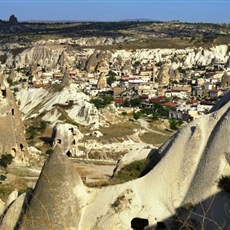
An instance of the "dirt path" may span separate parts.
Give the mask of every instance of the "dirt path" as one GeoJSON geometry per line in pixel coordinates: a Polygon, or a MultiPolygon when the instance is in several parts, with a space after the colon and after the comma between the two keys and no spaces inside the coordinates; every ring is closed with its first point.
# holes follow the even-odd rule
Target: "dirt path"
{"type": "Polygon", "coordinates": [[[95,182],[97,181],[109,179],[112,176],[114,168],[115,168],[115,164],[103,164],[87,162],[86,163],[82,162],[76,162],[76,165],[78,173],[79,173],[83,180],[84,180],[87,182],[95,182]]]}
{"type": "Polygon", "coordinates": [[[166,134],[162,132],[154,130],[149,128],[149,125],[147,121],[143,119],[138,119],[139,122],[141,126],[142,127],[149,131],[150,132],[156,133],[162,135],[166,136],[166,134]]]}

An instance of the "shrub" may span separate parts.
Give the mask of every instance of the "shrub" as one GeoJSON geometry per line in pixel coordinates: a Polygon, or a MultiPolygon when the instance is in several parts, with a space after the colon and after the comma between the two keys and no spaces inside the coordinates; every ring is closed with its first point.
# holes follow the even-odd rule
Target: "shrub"
{"type": "Polygon", "coordinates": [[[116,81],[116,78],[114,74],[111,74],[107,79],[107,84],[111,86],[114,81],[116,81]]]}
{"type": "Polygon", "coordinates": [[[52,149],[48,149],[46,152],[47,155],[49,155],[53,153],[55,151],[52,149]]]}
{"type": "Polygon", "coordinates": [[[113,97],[109,95],[105,95],[101,98],[99,98],[91,99],[89,102],[95,105],[97,109],[101,108],[105,108],[107,105],[111,104],[111,103],[113,99],[113,97]]]}
{"type": "Polygon", "coordinates": [[[33,139],[35,136],[36,135],[39,133],[43,133],[46,129],[48,124],[49,124],[49,122],[42,120],[41,120],[39,125],[37,127],[31,126],[29,126],[26,130],[26,132],[30,139],[33,139]]]}
{"type": "Polygon", "coordinates": [[[152,114],[152,120],[158,120],[159,118],[159,114],[158,113],[154,111],[152,114]]]}
{"type": "Polygon", "coordinates": [[[94,99],[91,99],[89,102],[93,104],[94,104],[97,109],[102,108],[104,108],[104,105],[102,99],[98,98],[94,99]]]}
{"type": "Polygon", "coordinates": [[[7,81],[11,87],[13,84],[13,80],[11,78],[7,78],[7,81]]]}
{"type": "Polygon", "coordinates": [[[37,132],[37,131],[36,127],[32,126],[29,126],[26,130],[27,135],[28,133],[29,138],[33,139],[37,132]]]}
{"type": "Polygon", "coordinates": [[[139,107],[140,106],[142,102],[140,98],[134,98],[130,100],[130,103],[131,107],[139,107]]]}
{"type": "Polygon", "coordinates": [[[170,128],[174,130],[177,130],[178,128],[178,121],[174,119],[170,119],[172,120],[169,120],[170,124],[170,128]]]}
{"type": "Polygon", "coordinates": [[[230,175],[226,176],[222,176],[219,181],[218,183],[218,187],[223,191],[230,193],[230,175]]]}
{"type": "Polygon", "coordinates": [[[133,117],[136,121],[137,120],[141,117],[141,112],[139,111],[140,112],[135,112],[133,113],[133,117]]]}
{"type": "Polygon", "coordinates": [[[126,165],[113,177],[111,182],[114,181],[116,183],[121,183],[135,179],[139,177],[144,169],[146,165],[146,161],[144,160],[138,160],[140,161],[135,161],[127,165],[126,165]]]}
{"type": "Polygon", "coordinates": [[[0,177],[0,181],[5,181],[7,177],[6,176],[1,174],[0,177]]]}
{"type": "Polygon", "coordinates": [[[40,123],[40,128],[39,130],[42,134],[44,132],[47,127],[48,122],[43,120],[41,120],[40,123]]]}
{"type": "Polygon", "coordinates": [[[133,67],[136,68],[139,66],[140,66],[141,62],[140,64],[140,61],[136,61],[133,63],[133,67]]]}
{"type": "Polygon", "coordinates": [[[7,168],[7,166],[11,164],[13,160],[13,156],[10,154],[3,154],[0,159],[0,166],[1,166],[5,168],[7,168]]]}

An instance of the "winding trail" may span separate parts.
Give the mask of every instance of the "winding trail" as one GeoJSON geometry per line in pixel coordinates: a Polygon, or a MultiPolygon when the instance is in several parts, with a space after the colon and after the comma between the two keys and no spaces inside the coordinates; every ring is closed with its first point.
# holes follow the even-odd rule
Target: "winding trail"
{"type": "Polygon", "coordinates": [[[147,121],[143,119],[138,119],[139,122],[141,126],[142,127],[149,131],[150,132],[156,133],[162,135],[166,136],[166,134],[162,132],[154,130],[149,128],[149,125],[147,121]]]}

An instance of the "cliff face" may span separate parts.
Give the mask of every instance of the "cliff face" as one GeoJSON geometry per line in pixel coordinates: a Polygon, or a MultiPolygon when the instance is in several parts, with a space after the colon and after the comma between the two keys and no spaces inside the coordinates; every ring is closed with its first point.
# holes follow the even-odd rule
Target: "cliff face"
{"type": "Polygon", "coordinates": [[[0,76],[0,120],[1,118],[0,127],[0,155],[5,153],[13,155],[15,162],[20,163],[26,163],[28,159],[29,155],[28,153],[27,146],[25,138],[25,132],[23,124],[21,120],[21,115],[19,110],[17,106],[11,91],[8,86],[8,84],[4,81],[2,73],[0,76]]]}
{"type": "Polygon", "coordinates": [[[230,54],[227,45],[218,45],[209,49],[200,47],[199,49],[193,47],[182,49],[177,49],[173,48],[169,49],[138,49],[134,50],[118,49],[111,51],[100,51],[90,48],[71,48],[70,44],[63,45],[61,40],[55,40],[51,41],[40,41],[36,43],[31,43],[29,48],[23,48],[16,44],[10,44],[0,45],[0,53],[6,57],[5,63],[9,66],[22,67],[20,66],[36,64],[52,68],[66,66],[74,66],[78,65],[79,68],[87,70],[89,72],[95,72],[105,60],[106,63],[112,62],[116,66],[124,66],[128,63],[130,65],[136,61],[146,63],[147,60],[155,60],[157,63],[162,62],[169,64],[174,69],[181,67],[190,68],[196,65],[206,66],[210,64],[214,61],[226,63],[229,59],[230,54]],[[12,51],[10,51],[15,49],[18,53],[13,55],[12,51]],[[20,51],[19,47],[24,51],[20,51]]]}

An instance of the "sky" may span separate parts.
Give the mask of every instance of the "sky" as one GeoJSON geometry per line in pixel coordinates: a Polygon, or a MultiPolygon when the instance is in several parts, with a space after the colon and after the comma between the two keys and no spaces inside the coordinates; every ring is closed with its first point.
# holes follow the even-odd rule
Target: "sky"
{"type": "Polygon", "coordinates": [[[19,21],[38,20],[60,21],[65,20],[70,21],[74,20],[79,21],[117,21],[131,19],[137,20],[138,19],[145,19],[165,21],[178,20],[185,22],[202,22],[225,23],[230,23],[230,0],[0,0],[0,19],[5,20],[9,19],[10,15],[14,14],[18,19],[19,21]]]}

